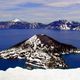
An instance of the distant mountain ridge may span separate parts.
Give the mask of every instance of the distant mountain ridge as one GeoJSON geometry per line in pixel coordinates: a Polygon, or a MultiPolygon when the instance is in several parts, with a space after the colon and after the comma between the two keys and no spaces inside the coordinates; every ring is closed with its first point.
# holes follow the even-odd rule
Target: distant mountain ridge
{"type": "Polygon", "coordinates": [[[16,19],[10,21],[0,22],[0,29],[46,29],[59,30],[79,30],[80,32],[80,22],[70,21],[64,20],[60,20],[52,22],[48,24],[39,23],[33,22],[35,23],[31,23],[24,21],[21,20],[16,18],[16,19]]]}

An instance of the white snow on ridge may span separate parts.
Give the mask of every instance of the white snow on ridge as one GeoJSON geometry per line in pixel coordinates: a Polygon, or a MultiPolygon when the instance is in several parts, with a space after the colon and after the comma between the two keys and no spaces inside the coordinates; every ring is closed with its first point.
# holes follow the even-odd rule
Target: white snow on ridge
{"type": "Polygon", "coordinates": [[[52,69],[44,70],[40,69],[30,70],[24,69],[17,67],[13,69],[11,68],[10,68],[6,71],[0,71],[0,80],[80,80],[80,75],[79,77],[80,72],[80,68],[74,69],[68,69],[64,70],[60,69],[52,69]]]}
{"type": "Polygon", "coordinates": [[[62,30],[70,30],[70,28],[65,24],[63,25],[61,25],[60,28],[62,30]]]}
{"type": "Polygon", "coordinates": [[[20,22],[21,20],[17,18],[16,17],[15,19],[11,21],[15,22],[20,22]]]}

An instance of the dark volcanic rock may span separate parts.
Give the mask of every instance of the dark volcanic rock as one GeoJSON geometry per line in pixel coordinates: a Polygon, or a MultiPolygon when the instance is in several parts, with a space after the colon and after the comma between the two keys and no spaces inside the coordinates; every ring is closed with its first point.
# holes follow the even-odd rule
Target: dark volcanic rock
{"type": "Polygon", "coordinates": [[[3,58],[10,59],[8,58],[13,59],[17,58],[26,59],[26,68],[30,69],[39,68],[45,69],[50,68],[67,68],[67,66],[62,58],[62,53],[66,53],[64,54],[72,52],[77,49],[75,48],[77,47],[75,47],[71,45],[64,44],[57,41],[56,40],[49,37],[45,35],[41,34],[37,35],[35,35],[29,39],[22,42],[18,44],[7,50],[3,51],[0,52],[0,56],[3,58]]]}

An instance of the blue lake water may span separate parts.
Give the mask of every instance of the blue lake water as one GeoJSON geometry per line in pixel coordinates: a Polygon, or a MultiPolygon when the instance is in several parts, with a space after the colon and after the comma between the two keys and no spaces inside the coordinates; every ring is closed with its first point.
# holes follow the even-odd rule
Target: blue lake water
{"type": "Polygon", "coordinates": [[[31,37],[36,34],[45,34],[52,37],[53,38],[61,42],[71,44],[79,48],[80,48],[80,31],[56,31],[52,30],[38,29],[25,29],[27,30],[23,29],[19,29],[21,30],[15,29],[10,30],[12,29],[8,30],[0,30],[0,50],[1,50],[11,47],[12,45],[16,45],[15,44],[20,42],[31,37]]]}
{"type": "MultiPolygon", "coordinates": [[[[59,41],[64,43],[71,44],[76,47],[79,48],[80,48],[80,31],[56,31],[52,30],[40,29],[11,29],[9,30],[0,30],[0,50],[3,50],[8,48],[18,43],[31,37],[36,34],[45,34],[59,41]]],[[[66,55],[64,56],[65,62],[70,66],[68,67],[73,68],[80,67],[80,54],[76,55],[70,54],[71,55],[66,55]]],[[[23,60],[22,64],[19,64],[19,61],[16,60],[17,65],[16,63],[15,66],[12,66],[10,64],[10,63],[7,65],[5,65],[8,61],[5,62],[5,60],[0,60],[0,69],[2,69],[2,66],[4,68],[1,63],[3,62],[3,66],[4,64],[6,68],[9,67],[11,67],[9,66],[14,67],[18,66],[22,67],[22,65],[24,61],[23,60]]],[[[13,62],[12,63],[13,65],[13,62]]]]}
{"type": "Polygon", "coordinates": [[[25,68],[26,64],[25,66],[25,59],[0,59],[0,70],[8,70],[6,69],[11,68],[20,67],[25,68]]]}
{"type": "Polygon", "coordinates": [[[70,55],[67,54],[63,56],[65,61],[65,63],[67,63],[69,68],[79,68],[80,66],[80,54],[68,54],[70,55]]]}

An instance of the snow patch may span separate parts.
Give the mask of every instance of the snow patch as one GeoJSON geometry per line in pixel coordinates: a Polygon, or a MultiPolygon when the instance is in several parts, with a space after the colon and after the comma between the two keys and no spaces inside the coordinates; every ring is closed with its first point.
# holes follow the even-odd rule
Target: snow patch
{"type": "Polygon", "coordinates": [[[70,30],[70,28],[66,25],[68,24],[63,24],[65,25],[61,25],[60,28],[62,30],[70,30]]]}
{"type": "Polygon", "coordinates": [[[79,77],[80,72],[80,68],[74,69],[68,69],[64,70],[60,69],[49,69],[45,70],[39,69],[31,70],[23,69],[19,67],[15,67],[17,68],[12,69],[14,68],[10,68],[6,71],[0,71],[0,80],[80,80],[80,75],[79,77]]]}
{"type": "Polygon", "coordinates": [[[15,19],[11,21],[15,22],[20,22],[21,20],[17,18],[16,17],[15,19]]]}

